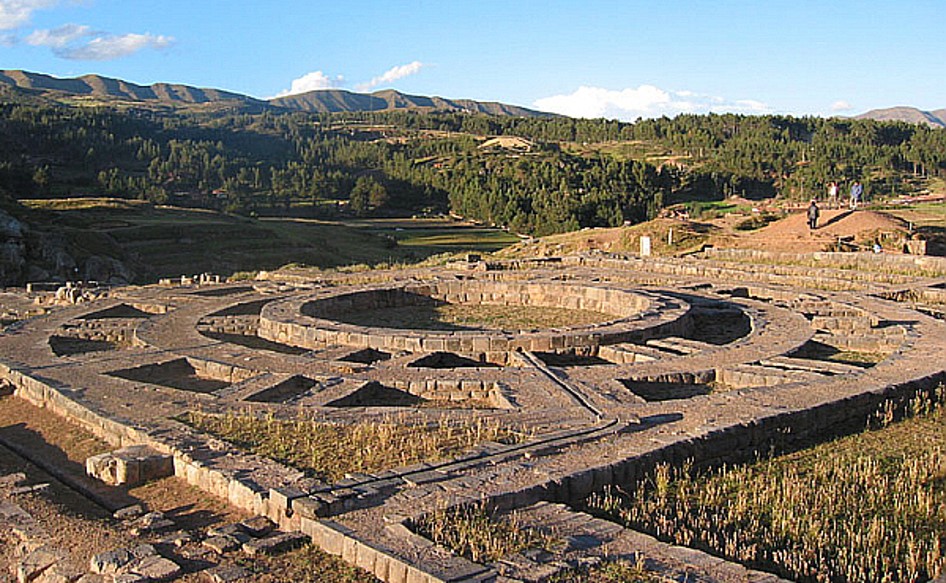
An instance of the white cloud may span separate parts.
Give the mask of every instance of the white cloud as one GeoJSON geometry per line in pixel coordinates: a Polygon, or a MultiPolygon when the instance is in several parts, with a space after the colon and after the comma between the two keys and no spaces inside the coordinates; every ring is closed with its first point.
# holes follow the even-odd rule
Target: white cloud
{"type": "Polygon", "coordinates": [[[147,48],[164,49],[172,45],[176,39],[172,37],[160,35],[127,33],[122,35],[105,35],[94,38],[83,44],[55,49],[56,55],[66,59],[98,61],[111,60],[133,54],[147,48]]]}
{"type": "Polygon", "coordinates": [[[34,46],[45,46],[57,49],[61,49],[66,47],[71,43],[81,38],[94,35],[96,33],[89,27],[84,25],[72,24],[68,24],[52,30],[36,30],[25,38],[25,42],[34,46]]]}
{"type": "Polygon", "coordinates": [[[650,118],[688,113],[698,114],[727,112],[753,114],[770,113],[770,108],[765,104],[755,100],[731,100],[687,90],[673,91],[661,89],[652,85],[642,85],[636,88],[614,90],[596,87],[581,86],[574,93],[552,96],[536,100],[532,105],[537,109],[573,117],[592,118],[608,118],[632,121],[638,118],[650,118]]]}
{"type": "Polygon", "coordinates": [[[291,95],[295,95],[317,90],[328,89],[335,87],[342,81],[342,77],[338,76],[334,80],[327,76],[320,70],[306,74],[292,81],[289,89],[281,92],[274,96],[274,98],[283,97],[291,95]]]}
{"type": "Polygon", "coordinates": [[[840,100],[833,103],[831,107],[831,111],[838,112],[850,111],[854,108],[848,101],[840,100]]]}
{"type": "Polygon", "coordinates": [[[28,23],[34,11],[55,6],[59,0],[0,0],[0,30],[9,30],[18,28],[28,23]]]}
{"type": "Polygon", "coordinates": [[[373,78],[369,82],[361,84],[356,88],[360,91],[366,91],[385,83],[389,83],[417,73],[426,65],[419,61],[414,61],[410,63],[393,67],[381,75],[373,78]]]}

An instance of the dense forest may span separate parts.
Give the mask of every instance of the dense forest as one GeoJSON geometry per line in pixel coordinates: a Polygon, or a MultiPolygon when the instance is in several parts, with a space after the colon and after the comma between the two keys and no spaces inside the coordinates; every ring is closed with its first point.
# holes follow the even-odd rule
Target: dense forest
{"type": "Polygon", "coordinates": [[[713,200],[728,196],[802,198],[823,194],[826,182],[863,181],[871,197],[909,193],[919,177],[946,177],[946,131],[901,123],[866,120],[727,115],[691,115],[623,123],[617,121],[489,116],[483,114],[392,112],[317,114],[272,111],[250,114],[235,112],[197,113],[183,111],[96,107],[71,107],[38,100],[0,100],[0,192],[17,199],[106,195],[222,210],[242,214],[315,216],[432,214],[450,212],[538,236],[590,226],[612,226],[651,219],[664,205],[681,200],[713,200]],[[486,139],[498,136],[522,138],[506,142],[486,139]]]}

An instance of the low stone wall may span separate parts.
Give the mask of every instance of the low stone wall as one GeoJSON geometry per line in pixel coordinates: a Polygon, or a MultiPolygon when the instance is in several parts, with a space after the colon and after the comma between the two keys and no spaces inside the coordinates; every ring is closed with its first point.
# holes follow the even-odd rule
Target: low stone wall
{"type": "Polygon", "coordinates": [[[907,255],[884,253],[879,254],[864,252],[854,253],[832,252],[800,253],[790,253],[740,249],[726,249],[708,248],[703,253],[705,257],[712,259],[746,261],[760,263],[773,262],[805,264],[814,263],[821,267],[869,271],[919,271],[928,272],[932,275],[946,275],[946,258],[921,255],[907,255]]]}
{"type": "Polygon", "coordinates": [[[485,362],[504,364],[509,360],[505,353],[516,351],[541,352],[580,351],[591,354],[601,345],[628,342],[639,342],[661,335],[686,335],[692,325],[688,305],[682,300],[611,287],[596,288],[558,283],[530,283],[483,281],[465,281],[435,284],[416,284],[398,287],[381,286],[320,292],[309,298],[273,302],[265,306],[260,317],[258,336],[272,341],[310,349],[339,345],[393,352],[404,351],[422,353],[449,352],[485,362]],[[530,305],[592,310],[619,314],[618,319],[598,324],[532,332],[474,331],[454,331],[446,332],[379,328],[342,323],[334,320],[345,313],[439,301],[497,305],[530,305]]]}
{"type": "MultiPolygon", "coordinates": [[[[189,483],[249,513],[267,516],[285,530],[299,530],[311,537],[313,544],[371,572],[383,580],[392,583],[446,583],[455,579],[428,574],[409,562],[396,557],[394,553],[377,547],[360,539],[341,525],[299,512],[293,512],[292,503],[293,497],[277,490],[265,490],[238,477],[238,471],[224,472],[215,469],[195,456],[178,449],[161,440],[152,438],[147,432],[104,416],[62,394],[59,390],[5,363],[0,361],[0,378],[6,379],[15,387],[14,394],[38,407],[45,408],[79,425],[96,436],[118,447],[124,447],[144,445],[164,454],[173,456],[173,474],[189,483]]],[[[462,560],[458,560],[472,575],[469,581],[485,583],[496,580],[493,570],[462,560]]]]}

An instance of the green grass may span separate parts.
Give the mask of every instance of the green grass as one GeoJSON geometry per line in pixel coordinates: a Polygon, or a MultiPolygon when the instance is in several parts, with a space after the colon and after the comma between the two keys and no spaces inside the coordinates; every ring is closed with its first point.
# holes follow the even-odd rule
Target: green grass
{"type": "Polygon", "coordinates": [[[946,448],[946,409],[928,410],[928,403],[918,402],[923,415],[884,428],[820,445],[811,449],[705,475],[694,475],[685,468],[659,467],[651,480],[628,493],[615,489],[589,499],[589,508],[673,543],[707,549],[716,554],[802,582],[828,581],[857,583],[925,581],[946,569],[943,544],[946,539],[946,448]]]}
{"type": "Polygon", "coordinates": [[[273,270],[288,264],[294,264],[331,268],[355,264],[408,263],[418,261],[440,250],[436,246],[400,248],[392,238],[379,236],[377,230],[350,227],[344,224],[292,219],[255,219],[202,210],[155,206],[145,203],[115,199],[24,200],[33,216],[31,222],[48,225],[68,237],[74,255],[80,259],[95,255],[112,256],[131,266],[143,283],[160,278],[206,272],[228,275],[238,272],[273,270]]]}

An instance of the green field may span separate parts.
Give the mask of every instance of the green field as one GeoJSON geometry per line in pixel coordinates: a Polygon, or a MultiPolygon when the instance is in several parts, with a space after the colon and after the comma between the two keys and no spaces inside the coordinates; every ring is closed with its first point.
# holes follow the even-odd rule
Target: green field
{"type": "Polygon", "coordinates": [[[88,199],[32,200],[20,201],[31,211],[31,223],[48,225],[68,240],[70,249],[78,261],[94,255],[115,258],[132,268],[142,283],[160,278],[207,272],[230,276],[235,273],[274,269],[291,264],[326,268],[387,263],[413,263],[439,253],[468,251],[487,252],[499,249],[515,241],[516,237],[502,231],[441,219],[400,219],[333,222],[288,218],[257,219],[204,210],[161,206],[121,199],[94,198],[88,199]]]}
{"type": "Polygon", "coordinates": [[[477,252],[493,252],[518,242],[519,238],[513,234],[499,229],[486,227],[450,219],[428,218],[418,219],[382,219],[345,221],[344,225],[361,229],[396,240],[399,247],[428,255],[437,253],[470,251],[477,252]]]}

